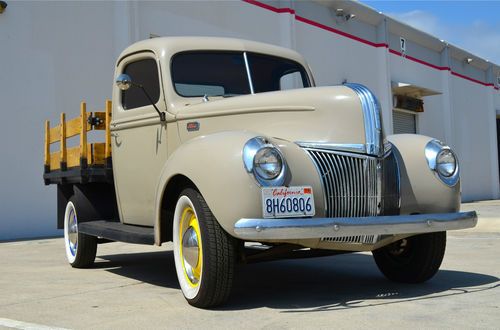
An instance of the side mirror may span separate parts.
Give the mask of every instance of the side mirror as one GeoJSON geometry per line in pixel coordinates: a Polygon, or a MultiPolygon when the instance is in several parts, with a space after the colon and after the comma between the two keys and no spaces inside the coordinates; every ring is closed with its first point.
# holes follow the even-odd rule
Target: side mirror
{"type": "Polygon", "coordinates": [[[134,86],[140,88],[158,114],[161,122],[165,122],[166,121],[166,117],[165,113],[160,111],[155,104],[146,90],[143,85],[136,83],[133,82],[131,77],[129,75],[125,74],[120,74],[116,79],[115,83],[120,90],[125,91],[129,89],[130,87],[134,86]]]}
{"type": "Polygon", "coordinates": [[[121,74],[116,78],[116,82],[115,82],[118,88],[123,91],[128,90],[133,84],[132,80],[130,76],[126,74],[121,74]]]}

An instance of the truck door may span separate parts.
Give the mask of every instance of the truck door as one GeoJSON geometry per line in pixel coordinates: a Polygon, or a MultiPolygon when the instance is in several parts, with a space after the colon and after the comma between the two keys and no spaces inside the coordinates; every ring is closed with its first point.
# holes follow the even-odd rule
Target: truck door
{"type": "MultiPolygon", "coordinates": [[[[155,195],[158,177],[167,157],[166,125],[160,121],[159,116],[142,90],[134,86],[124,92],[114,85],[113,90],[114,103],[111,126],[113,170],[120,217],[122,223],[149,226],[154,226],[154,211],[155,195]]],[[[116,74],[124,73],[130,76],[133,82],[143,85],[160,111],[166,111],[166,105],[162,89],[160,67],[157,59],[152,52],[144,52],[126,57],[118,65],[116,74]]]]}

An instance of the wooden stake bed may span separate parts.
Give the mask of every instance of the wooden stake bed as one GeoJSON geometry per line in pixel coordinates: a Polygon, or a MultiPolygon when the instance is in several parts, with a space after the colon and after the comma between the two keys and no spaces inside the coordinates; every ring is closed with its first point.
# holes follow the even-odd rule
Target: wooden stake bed
{"type": "Polygon", "coordinates": [[[60,124],[51,128],[48,120],[45,124],[45,138],[44,181],[46,185],[53,184],[66,184],[96,182],[113,182],[111,156],[111,141],[110,132],[111,110],[111,102],[107,99],[104,112],[86,112],[86,102],[81,102],[80,116],[66,122],[65,113],[61,113],[60,124]],[[105,130],[105,143],[87,143],[87,133],[92,130],[105,130]],[[67,148],[67,139],[78,136],[80,137],[79,146],[67,148]],[[50,153],[50,145],[59,142],[60,146],[59,151],[50,153]]]}

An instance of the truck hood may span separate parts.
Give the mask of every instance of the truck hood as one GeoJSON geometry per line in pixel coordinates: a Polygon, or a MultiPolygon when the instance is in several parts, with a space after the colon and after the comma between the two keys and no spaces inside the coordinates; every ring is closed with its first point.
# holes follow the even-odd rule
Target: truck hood
{"type": "MultiPolygon", "coordinates": [[[[337,145],[346,145],[364,147],[366,153],[370,149],[369,144],[373,142],[369,131],[374,129],[371,121],[378,121],[378,131],[375,133],[381,135],[380,124],[380,118],[367,112],[366,99],[355,87],[360,85],[349,86],[317,87],[275,92],[270,92],[212,100],[198,104],[186,105],[180,109],[176,116],[180,137],[183,142],[198,136],[211,134],[216,132],[242,130],[255,132],[260,135],[295,142],[299,142],[304,145],[324,144],[333,147],[337,145]],[[367,131],[364,126],[369,126],[367,131]]],[[[374,106],[379,106],[374,98],[374,106]]]]}

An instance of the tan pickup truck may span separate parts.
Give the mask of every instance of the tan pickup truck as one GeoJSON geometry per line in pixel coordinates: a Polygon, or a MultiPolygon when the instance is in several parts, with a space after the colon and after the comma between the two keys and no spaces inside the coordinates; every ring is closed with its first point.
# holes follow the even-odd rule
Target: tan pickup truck
{"type": "Polygon", "coordinates": [[[380,107],[375,95],[363,85],[348,83],[340,86],[315,87],[313,76],[303,57],[295,51],[261,43],[235,39],[179,37],[150,39],[131,45],[119,57],[116,63],[112,102],[107,101],[104,112],[88,112],[83,102],[79,118],[67,121],[63,113],[57,127],[46,123],[45,163],[44,184],[57,184],[57,226],[64,230],[66,254],[72,267],[87,267],[93,264],[98,243],[112,241],[159,245],[172,240],[177,274],[183,294],[190,304],[205,308],[224,303],[229,297],[237,264],[286,257],[319,256],[371,250],[379,269],[390,280],[410,283],[425,282],[438,271],[445,251],[446,231],[474,227],[477,221],[476,212],[459,212],[460,194],[459,164],[454,152],[440,141],[421,135],[385,135],[382,128],[380,107]],[[88,143],[87,133],[93,130],[105,130],[105,143],[88,143]],[[67,139],[79,137],[80,145],[68,149],[67,139]]]}

